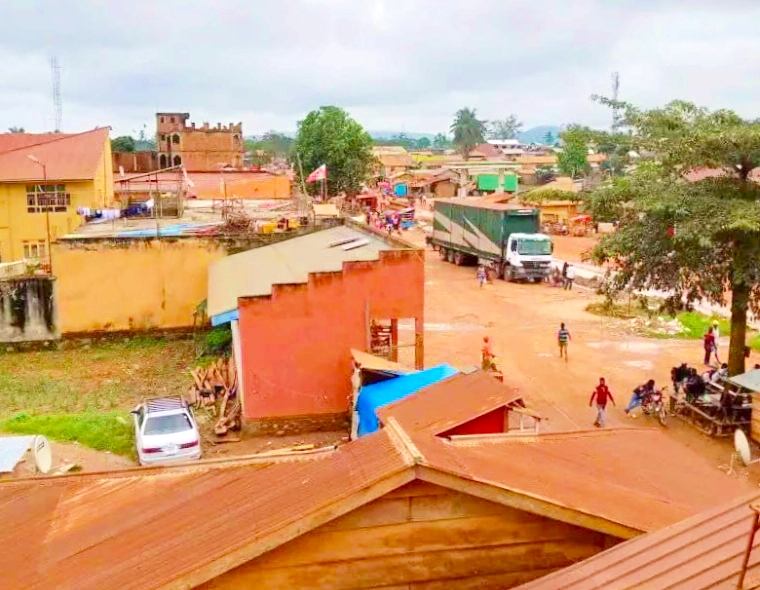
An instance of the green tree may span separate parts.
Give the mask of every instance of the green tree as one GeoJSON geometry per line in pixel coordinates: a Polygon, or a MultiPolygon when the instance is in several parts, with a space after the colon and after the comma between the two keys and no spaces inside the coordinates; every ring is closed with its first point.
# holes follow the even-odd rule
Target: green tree
{"type": "Polygon", "coordinates": [[[603,103],[625,112],[622,124],[630,129],[630,144],[643,158],[631,175],[611,179],[609,183],[593,192],[586,203],[596,219],[615,217],[620,221],[619,231],[603,238],[592,253],[597,262],[613,261],[618,270],[609,280],[612,290],[654,288],[672,293],[674,300],[703,300],[723,304],[725,286],[731,289],[731,336],[729,352],[729,371],[732,375],[744,372],[744,351],[748,310],[760,312],[760,185],[750,178],[751,171],[760,164],[760,122],[743,120],[733,112],[724,110],[711,111],[680,100],[654,110],[640,110],[628,104],[599,99],[603,103]],[[707,167],[719,171],[719,176],[689,178],[689,172],[707,167]]]}
{"type": "Polygon", "coordinates": [[[25,133],[25,131],[24,127],[13,126],[9,128],[8,127],[8,132],[11,133],[25,133]]]}
{"type": "Polygon", "coordinates": [[[551,131],[546,131],[548,132],[544,135],[543,140],[544,144],[548,146],[552,146],[556,143],[556,139],[554,135],[551,131]]]}
{"type": "Polygon", "coordinates": [[[425,137],[420,137],[416,142],[416,149],[421,150],[426,150],[430,148],[431,146],[431,142],[429,138],[425,137]]]}
{"type": "Polygon", "coordinates": [[[116,138],[111,141],[111,147],[113,152],[125,152],[130,153],[135,151],[135,141],[133,137],[129,136],[121,136],[116,138]]]}
{"type": "MultiPolygon", "coordinates": [[[[309,113],[304,120],[299,122],[297,135],[292,146],[293,161],[299,160],[296,166],[297,173],[301,179],[301,169],[305,176],[322,164],[326,164],[328,177],[327,184],[329,195],[336,195],[344,192],[348,196],[356,195],[370,175],[375,161],[371,151],[372,139],[364,129],[342,109],[334,106],[328,106],[309,113]]],[[[312,186],[310,190],[317,192],[317,188],[312,186]]]]}
{"type": "Polygon", "coordinates": [[[489,137],[492,139],[514,139],[516,136],[523,128],[523,123],[519,121],[515,115],[511,114],[507,118],[490,122],[489,137]]]}
{"type": "Polygon", "coordinates": [[[478,120],[475,109],[466,108],[462,108],[455,114],[455,118],[450,129],[453,135],[453,144],[459,153],[467,160],[471,151],[477,146],[485,142],[484,138],[486,131],[487,121],[478,120]]]}
{"type": "Polygon", "coordinates": [[[557,166],[560,172],[565,175],[574,178],[581,176],[587,172],[589,168],[587,156],[589,143],[592,137],[592,132],[588,128],[577,125],[572,125],[560,134],[562,142],[562,151],[558,156],[557,166]]]}
{"type": "Polygon", "coordinates": [[[444,133],[440,133],[434,136],[433,143],[433,148],[440,150],[444,150],[449,148],[451,145],[451,141],[444,133]]]}

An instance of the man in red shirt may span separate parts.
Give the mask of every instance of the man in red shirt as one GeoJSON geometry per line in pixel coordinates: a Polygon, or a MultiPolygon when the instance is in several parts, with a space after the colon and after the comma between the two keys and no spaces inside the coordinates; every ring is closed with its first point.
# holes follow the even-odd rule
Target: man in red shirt
{"type": "Polygon", "coordinates": [[[492,369],[494,356],[488,335],[483,338],[483,345],[481,350],[482,356],[482,370],[488,370],[492,369]]]}
{"type": "Polygon", "coordinates": [[[606,405],[608,400],[615,406],[615,402],[610,391],[606,385],[604,378],[600,378],[599,383],[592,394],[589,404],[590,408],[596,398],[597,416],[594,426],[599,427],[604,427],[604,421],[606,405]]]}

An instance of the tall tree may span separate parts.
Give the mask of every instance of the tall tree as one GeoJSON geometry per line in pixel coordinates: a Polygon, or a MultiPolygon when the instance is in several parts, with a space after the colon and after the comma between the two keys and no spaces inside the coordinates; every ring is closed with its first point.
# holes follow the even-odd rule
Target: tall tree
{"type": "Polygon", "coordinates": [[[552,146],[556,143],[556,139],[554,135],[551,131],[546,131],[548,132],[544,135],[543,140],[544,144],[548,146],[552,146]]]}
{"type": "Polygon", "coordinates": [[[429,138],[427,137],[420,137],[416,142],[416,149],[423,150],[429,149],[431,146],[431,142],[429,138]]]}
{"type": "Polygon", "coordinates": [[[25,133],[25,131],[24,127],[13,126],[9,128],[8,127],[8,132],[11,133],[25,133]]]}
{"type": "Polygon", "coordinates": [[[760,163],[760,122],[744,120],[730,110],[711,111],[680,100],[654,110],[640,110],[628,104],[601,99],[604,104],[621,109],[625,114],[621,123],[631,129],[630,144],[643,157],[634,174],[611,179],[608,185],[596,190],[586,202],[595,218],[614,217],[620,220],[620,231],[602,239],[592,254],[599,262],[613,261],[618,271],[609,279],[613,290],[653,288],[673,293],[673,299],[702,300],[723,304],[726,285],[731,289],[731,335],[729,353],[729,373],[733,375],[744,372],[744,351],[748,310],[760,312],[760,185],[751,178],[751,173],[760,163]]]}
{"type": "Polygon", "coordinates": [[[121,136],[116,138],[111,141],[111,145],[112,151],[117,152],[125,152],[130,153],[135,151],[135,141],[133,137],[129,136],[121,136]]]}
{"type": "Polygon", "coordinates": [[[558,156],[557,166],[560,172],[565,175],[574,178],[581,176],[587,172],[589,168],[587,156],[589,142],[592,136],[592,132],[588,128],[577,125],[572,125],[560,134],[562,142],[562,151],[558,156]]]}
{"type": "Polygon", "coordinates": [[[441,150],[448,149],[451,145],[451,141],[444,133],[439,133],[434,136],[433,142],[433,148],[441,150]]]}
{"type": "Polygon", "coordinates": [[[450,129],[453,135],[453,144],[466,161],[471,151],[477,146],[485,142],[484,135],[485,137],[487,121],[478,120],[475,109],[466,108],[462,108],[455,114],[455,118],[450,129]]]}
{"type": "MultiPolygon", "coordinates": [[[[291,149],[298,176],[306,175],[323,164],[327,166],[327,179],[328,194],[332,196],[344,192],[348,196],[356,195],[370,175],[375,161],[371,149],[373,142],[368,133],[342,109],[334,106],[328,106],[309,113],[304,120],[298,123],[298,132],[291,149]]],[[[311,189],[317,191],[317,187],[311,189]]]]}
{"type": "Polygon", "coordinates": [[[505,118],[506,119],[491,121],[489,127],[489,137],[492,139],[514,139],[523,127],[523,123],[519,121],[516,116],[517,115],[512,114],[505,118]]]}

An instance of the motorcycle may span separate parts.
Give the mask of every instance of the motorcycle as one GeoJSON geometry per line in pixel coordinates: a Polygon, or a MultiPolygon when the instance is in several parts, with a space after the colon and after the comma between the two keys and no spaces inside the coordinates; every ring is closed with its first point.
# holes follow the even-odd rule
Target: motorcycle
{"type": "Polygon", "coordinates": [[[646,415],[656,417],[662,426],[665,427],[667,414],[664,401],[664,393],[667,388],[663,388],[662,390],[656,389],[642,401],[642,412],[646,415]]]}

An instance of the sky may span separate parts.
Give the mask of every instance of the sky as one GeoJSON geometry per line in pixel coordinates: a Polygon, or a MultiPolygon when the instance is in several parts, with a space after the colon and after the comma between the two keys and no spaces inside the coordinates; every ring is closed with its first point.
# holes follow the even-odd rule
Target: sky
{"type": "Polygon", "coordinates": [[[309,111],[328,104],[344,107],[365,129],[431,133],[446,132],[457,108],[475,108],[480,118],[493,121],[515,113],[526,127],[577,123],[606,128],[611,114],[589,98],[594,94],[610,95],[612,71],[620,72],[620,98],[643,107],[655,107],[678,97],[712,108],[730,108],[751,119],[760,116],[760,3],[756,0],[555,0],[221,0],[194,2],[185,0],[3,0],[0,12],[0,131],[17,125],[32,133],[55,128],[50,56],[59,58],[64,132],[74,132],[109,125],[113,136],[155,132],[155,111],[189,112],[195,122],[242,122],[246,136],[273,130],[291,132],[309,111]]]}

